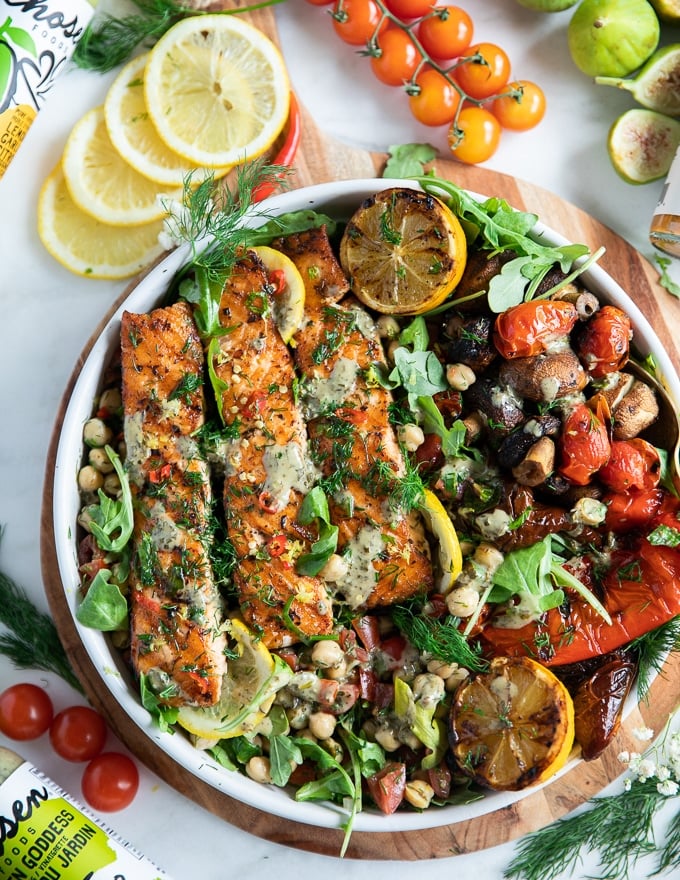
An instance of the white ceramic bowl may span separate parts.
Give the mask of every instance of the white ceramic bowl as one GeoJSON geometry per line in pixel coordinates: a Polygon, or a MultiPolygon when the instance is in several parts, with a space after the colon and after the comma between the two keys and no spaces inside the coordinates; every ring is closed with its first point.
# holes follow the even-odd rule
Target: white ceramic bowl
{"type": "MultiPolygon", "coordinates": [[[[189,257],[188,246],[173,252],[140,281],[106,325],[86,359],[67,406],[57,450],[54,477],[54,519],[58,565],[67,600],[84,647],[108,689],[134,723],[176,761],[200,779],[240,801],[271,814],[320,827],[337,828],[344,814],[331,804],[297,803],[287,791],[253,782],[241,774],[223,769],[206,754],[194,748],[183,735],[161,733],[153,724],[147,711],[141,706],[139,692],[126,665],[105,634],[81,626],[75,618],[79,584],[77,560],[76,519],[81,505],[76,477],[82,458],[82,426],[91,415],[92,403],[98,393],[104,368],[119,344],[121,313],[125,311],[148,312],[158,304],[175,273],[189,257]]],[[[364,199],[388,186],[414,186],[406,181],[367,179],[323,184],[293,191],[268,199],[251,222],[255,227],[272,215],[309,208],[347,219],[364,199]]],[[[412,831],[446,825],[490,813],[536,789],[518,793],[491,793],[481,800],[464,807],[433,808],[422,812],[406,811],[387,816],[366,809],[357,817],[354,826],[357,831],[381,832],[412,831]]],[[[675,401],[680,401],[680,382],[668,357],[647,320],[624,290],[602,269],[594,265],[583,276],[584,282],[601,300],[621,307],[630,317],[634,326],[636,350],[643,356],[652,353],[675,401]]],[[[567,240],[539,222],[534,233],[547,243],[562,244],[567,240]]],[[[573,761],[561,772],[568,773],[573,761]]]]}

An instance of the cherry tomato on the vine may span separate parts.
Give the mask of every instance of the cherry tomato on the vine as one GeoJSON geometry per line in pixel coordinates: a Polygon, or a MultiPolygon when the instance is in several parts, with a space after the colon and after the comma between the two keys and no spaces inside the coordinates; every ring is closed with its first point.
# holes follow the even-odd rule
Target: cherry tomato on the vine
{"type": "Polygon", "coordinates": [[[437,15],[429,16],[419,23],[417,31],[418,38],[426,52],[434,59],[453,59],[465,53],[471,43],[473,34],[473,23],[471,18],[465,10],[455,6],[437,6],[432,9],[437,15]]]}
{"type": "Polygon", "coordinates": [[[107,735],[107,728],[104,719],[91,707],[76,705],[64,709],[56,715],[50,727],[49,733],[50,741],[55,751],[64,759],[75,762],[89,761],[101,753],[104,747],[107,735]]]}
{"type": "Polygon", "coordinates": [[[421,72],[417,77],[416,82],[420,90],[418,94],[409,96],[409,106],[414,117],[420,122],[429,126],[439,126],[449,124],[456,114],[461,99],[459,94],[443,75],[436,70],[430,68],[421,72]]]}
{"type": "Polygon", "coordinates": [[[86,766],[82,779],[82,792],[87,803],[97,811],[111,812],[123,809],[131,803],[137,793],[139,782],[139,774],[135,763],[126,755],[114,752],[106,752],[96,757],[86,766]]]}
{"type": "Polygon", "coordinates": [[[394,15],[403,20],[418,18],[428,14],[431,10],[434,0],[384,0],[385,5],[394,15]]]}
{"type": "Polygon", "coordinates": [[[448,139],[449,145],[454,157],[465,164],[477,164],[488,160],[496,151],[500,142],[501,132],[500,124],[493,114],[483,108],[474,106],[463,107],[458,117],[456,125],[452,124],[449,130],[448,139]]]}
{"type": "Polygon", "coordinates": [[[502,48],[495,44],[487,42],[481,42],[469,47],[466,51],[465,56],[470,57],[477,55],[483,60],[470,60],[459,65],[455,71],[455,77],[457,81],[469,97],[479,100],[490,97],[501,92],[509,81],[511,67],[508,56],[502,48]]]}
{"type": "Polygon", "coordinates": [[[34,739],[42,735],[49,729],[54,714],[52,701],[44,689],[36,685],[28,683],[21,683],[9,687],[0,694],[0,731],[10,739],[21,741],[34,739]]]}
{"type": "Polygon", "coordinates": [[[516,131],[526,131],[536,126],[544,117],[546,106],[545,95],[539,86],[531,82],[522,80],[508,84],[508,89],[518,90],[520,94],[515,97],[508,95],[493,100],[488,107],[500,123],[503,128],[516,131]]]}
{"type": "MultiPolygon", "coordinates": [[[[341,20],[333,16],[333,25],[336,32],[341,39],[351,45],[364,45],[373,37],[381,19],[381,10],[373,0],[344,0],[342,7],[341,20]]],[[[387,26],[387,19],[381,29],[387,26]]]]}
{"type": "Polygon", "coordinates": [[[416,69],[421,56],[408,33],[400,28],[393,26],[386,29],[378,38],[378,44],[381,54],[377,57],[371,57],[370,62],[374,75],[382,82],[391,86],[400,86],[411,78],[416,69]]]}

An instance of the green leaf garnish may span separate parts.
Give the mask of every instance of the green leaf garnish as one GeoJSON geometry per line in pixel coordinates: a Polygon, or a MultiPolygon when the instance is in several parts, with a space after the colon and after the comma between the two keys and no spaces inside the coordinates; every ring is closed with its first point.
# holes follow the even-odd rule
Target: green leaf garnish
{"type": "Polygon", "coordinates": [[[429,144],[414,143],[399,145],[393,145],[388,148],[389,157],[382,174],[383,177],[399,179],[424,174],[425,166],[436,158],[438,150],[429,144]]]}
{"type": "Polygon", "coordinates": [[[116,584],[110,582],[111,571],[107,569],[101,569],[96,574],[76,611],[76,617],[83,626],[102,631],[114,631],[124,629],[127,623],[128,615],[128,608],[127,601],[116,584]]]}
{"type": "Polygon", "coordinates": [[[108,444],[105,450],[120,481],[121,489],[121,499],[113,499],[106,495],[101,489],[98,491],[99,505],[92,505],[87,509],[91,517],[90,524],[91,531],[99,547],[104,551],[117,553],[121,552],[130,540],[133,529],[133,508],[132,497],[128,478],[118,455],[108,444]]]}
{"type": "Polygon", "coordinates": [[[312,545],[310,552],[301,555],[296,561],[296,570],[301,574],[312,576],[318,575],[337,548],[338,527],[330,523],[330,516],[327,499],[322,487],[316,486],[304,498],[299,510],[298,519],[302,525],[308,525],[316,520],[318,524],[318,538],[312,545]]]}

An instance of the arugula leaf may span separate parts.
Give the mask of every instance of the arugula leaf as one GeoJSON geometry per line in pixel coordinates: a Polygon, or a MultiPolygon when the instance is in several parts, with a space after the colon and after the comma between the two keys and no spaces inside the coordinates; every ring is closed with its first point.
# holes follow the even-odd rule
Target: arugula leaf
{"type": "Polygon", "coordinates": [[[116,584],[110,582],[111,571],[107,569],[101,569],[96,574],[76,612],[76,617],[84,626],[101,631],[114,631],[124,629],[127,623],[128,613],[127,601],[116,584]]]}
{"type": "Polygon", "coordinates": [[[437,150],[431,144],[413,143],[399,145],[393,145],[388,148],[389,157],[382,174],[383,177],[399,179],[423,174],[425,165],[433,161],[437,155],[437,150]]]}
{"type": "Polygon", "coordinates": [[[325,226],[330,237],[335,233],[338,222],[327,215],[309,209],[282,214],[269,220],[255,230],[251,229],[244,230],[244,246],[251,247],[270,244],[273,239],[282,236],[287,236],[325,226]]]}
{"type": "Polygon", "coordinates": [[[460,418],[453,422],[451,428],[447,428],[443,417],[432,397],[418,397],[417,404],[424,417],[423,425],[426,432],[438,435],[442,442],[442,452],[447,457],[460,457],[465,450],[464,444],[466,432],[465,426],[460,418]]]}
{"type": "Polygon", "coordinates": [[[433,351],[410,351],[405,347],[397,347],[394,352],[394,368],[388,376],[389,382],[396,383],[393,387],[402,386],[407,393],[410,407],[414,410],[419,397],[430,397],[434,394],[448,389],[449,387],[442,364],[433,351]]]}
{"type": "Polygon", "coordinates": [[[402,346],[412,346],[412,351],[418,351],[423,352],[427,351],[429,344],[429,335],[426,322],[423,316],[417,316],[405,327],[401,331],[398,338],[402,346]]]}
{"type": "Polygon", "coordinates": [[[115,470],[121,485],[121,499],[113,499],[108,496],[100,489],[98,492],[100,505],[91,505],[87,508],[91,518],[90,523],[90,529],[100,548],[107,552],[121,552],[129,541],[133,531],[133,510],[132,497],[128,478],[118,454],[107,444],[104,449],[115,470]]]}
{"type": "Polygon", "coordinates": [[[175,731],[173,726],[177,719],[179,712],[178,708],[165,705],[159,699],[155,692],[149,687],[146,675],[142,674],[140,677],[140,695],[143,706],[152,716],[161,731],[173,734],[175,731]]]}
{"type": "Polygon", "coordinates": [[[301,574],[315,576],[320,572],[337,547],[338,529],[336,525],[331,524],[327,498],[322,488],[316,485],[305,497],[300,507],[298,519],[301,524],[308,525],[317,519],[319,538],[312,544],[310,552],[301,555],[296,561],[296,570],[301,574]]]}
{"type": "Polygon", "coordinates": [[[301,751],[296,740],[286,735],[274,735],[269,738],[270,752],[270,770],[272,781],[275,785],[282,787],[288,783],[292,770],[293,763],[298,766],[303,760],[301,751]]]}
{"type": "Polygon", "coordinates": [[[660,284],[672,295],[680,298],[680,284],[674,282],[667,269],[672,265],[672,260],[669,258],[656,255],[655,260],[660,272],[660,284]]]}

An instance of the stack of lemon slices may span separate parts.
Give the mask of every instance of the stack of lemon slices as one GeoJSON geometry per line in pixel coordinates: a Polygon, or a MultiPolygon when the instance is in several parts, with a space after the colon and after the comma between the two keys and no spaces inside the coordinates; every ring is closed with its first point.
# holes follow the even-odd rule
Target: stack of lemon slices
{"type": "Polygon", "coordinates": [[[290,93],[286,68],[279,50],[259,29],[232,16],[213,14],[185,18],[168,31],[150,51],[130,61],[113,81],[103,105],[91,110],[76,124],[66,142],[62,159],[43,184],[38,205],[38,232],[45,247],[62,265],[79,275],[112,280],[137,274],[164,251],[158,239],[171,201],[181,199],[188,174],[196,185],[209,174],[218,179],[236,165],[261,155],[273,145],[289,117],[290,93]]]}

